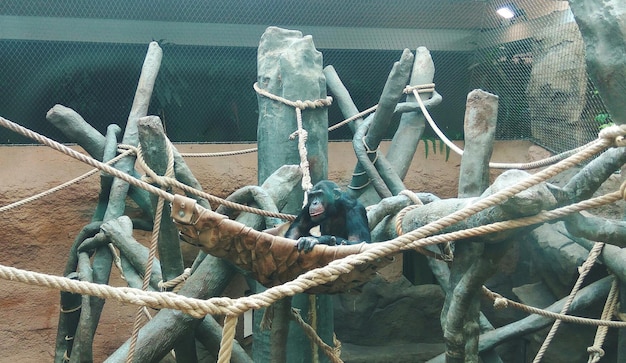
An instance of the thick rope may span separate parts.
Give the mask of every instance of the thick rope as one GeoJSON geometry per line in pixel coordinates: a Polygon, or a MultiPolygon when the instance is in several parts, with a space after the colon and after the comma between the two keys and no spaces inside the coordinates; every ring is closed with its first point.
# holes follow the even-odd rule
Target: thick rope
{"type": "MultiPolygon", "coordinates": [[[[368,262],[368,255],[384,257],[384,253],[374,254],[381,251],[392,254],[398,251],[388,246],[398,241],[406,239],[411,233],[390,241],[371,244],[371,248],[360,254],[348,256],[331,262],[327,266],[308,271],[292,281],[268,289],[261,293],[235,299],[220,297],[203,300],[189,298],[169,292],[154,292],[128,288],[116,288],[106,285],[74,280],[63,277],[22,270],[0,265],[0,278],[40,286],[48,287],[80,294],[85,294],[102,298],[111,298],[122,302],[147,306],[157,309],[167,308],[180,310],[197,318],[201,318],[207,315],[239,315],[248,310],[266,307],[286,296],[292,296],[316,286],[334,281],[340,274],[348,272],[357,266],[368,262]]],[[[622,197],[624,191],[612,193],[534,216],[506,222],[498,222],[461,231],[452,232],[419,239],[404,245],[403,250],[445,242],[449,240],[462,239],[540,223],[582,210],[597,207],[618,200],[622,197]]],[[[499,298],[504,303],[528,312],[566,321],[588,324],[606,325],[612,327],[626,327],[626,322],[611,322],[580,318],[548,312],[511,301],[487,290],[486,293],[493,299],[499,298]]]]}
{"type": "MultiPolygon", "coordinates": [[[[152,272],[153,262],[156,257],[159,237],[161,230],[161,221],[163,217],[164,202],[164,198],[159,197],[157,201],[157,205],[154,218],[154,222],[148,258],[145,266],[145,270],[143,279],[142,290],[147,291],[149,287],[152,272]]],[[[143,309],[141,306],[137,312],[131,337],[127,359],[127,363],[132,363],[136,349],[137,342],[142,320],[143,309]]],[[[167,141],[167,158],[168,158],[165,176],[171,178],[175,178],[174,165],[174,158],[172,145],[167,141]]],[[[142,160],[144,164],[141,147],[137,147],[137,158],[142,160]]],[[[151,170],[149,176],[156,180],[159,176],[151,170]]],[[[165,189],[166,185],[161,187],[165,189]]]]}
{"type": "Polygon", "coordinates": [[[308,133],[303,127],[301,109],[296,107],[295,110],[296,113],[297,127],[298,128],[296,132],[298,137],[298,150],[300,158],[300,167],[302,174],[302,178],[301,185],[304,192],[303,201],[303,207],[308,204],[308,193],[313,187],[311,180],[309,164],[307,157],[308,153],[306,147],[306,142],[308,137],[308,133]]]}
{"type": "MultiPolygon", "coordinates": [[[[608,331],[608,327],[604,326],[598,326],[593,345],[587,348],[587,352],[589,353],[589,358],[588,363],[598,363],[605,353],[602,347],[608,331]]],[[[619,297],[619,280],[614,277],[611,288],[601,315],[601,320],[611,320],[611,319],[617,308],[619,297]]]]}
{"type": "MultiPolygon", "coordinates": [[[[432,234],[491,206],[501,203],[509,197],[543,181],[595,154],[614,143],[620,146],[625,145],[623,135],[626,128],[616,126],[601,130],[599,140],[588,144],[582,151],[516,184],[481,200],[476,203],[388,242],[373,244],[364,252],[331,262],[325,267],[312,270],[285,284],[270,288],[258,294],[233,300],[228,298],[216,298],[205,300],[190,299],[169,293],[159,293],[155,297],[152,292],[142,291],[140,296],[134,289],[114,288],[107,285],[100,285],[29,272],[24,276],[23,271],[2,266],[0,270],[1,278],[63,289],[63,290],[107,298],[98,294],[111,293],[119,300],[147,306],[176,308],[197,317],[201,317],[211,313],[219,307],[232,310],[238,315],[248,310],[267,306],[281,298],[303,292],[321,284],[334,281],[339,275],[349,272],[357,266],[405,249],[433,244],[452,239],[467,238],[466,233],[474,233],[483,226],[461,232],[458,237],[452,233],[423,238],[428,234],[432,234]],[[85,290],[98,286],[96,290],[89,292],[65,290],[70,285],[77,290],[85,290]],[[144,300],[144,294],[150,297],[144,300]],[[165,306],[170,304],[178,307],[165,306]]],[[[610,198],[596,198],[578,203],[574,206],[569,206],[535,216],[520,219],[528,223],[569,211],[570,213],[578,208],[583,208],[614,198],[616,193],[618,198],[622,196],[625,189],[623,185],[620,192],[611,193],[610,198]]],[[[80,153],[63,151],[80,160],[84,158],[86,163],[99,167],[108,172],[107,168],[112,169],[114,177],[117,170],[97,161],[90,160],[80,153]]],[[[36,134],[0,117],[0,124],[7,124],[10,129],[25,130],[29,133],[36,134]]],[[[515,224],[509,221],[500,223],[502,229],[514,228],[515,224]]],[[[58,150],[63,150],[63,146],[44,137],[58,150]]],[[[597,321],[596,324],[622,323],[597,321]]],[[[125,173],[119,173],[122,179],[129,178],[125,173]]],[[[168,193],[162,193],[165,197],[174,198],[168,193]]],[[[130,183],[141,187],[141,183],[130,183]]]]}
{"type": "Polygon", "coordinates": [[[220,345],[220,349],[217,362],[220,363],[226,363],[230,362],[233,348],[237,322],[238,320],[238,315],[227,315],[224,322],[223,333],[220,345]]]}
{"type": "Polygon", "coordinates": [[[324,99],[320,99],[312,101],[300,101],[302,100],[292,101],[273,94],[259,87],[258,82],[255,82],[253,86],[254,90],[260,95],[270,99],[287,105],[295,108],[297,127],[297,131],[290,136],[290,139],[294,139],[297,134],[298,138],[298,150],[300,158],[300,168],[302,172],[302,188],[304,192],[304,196],[303,205],[307,205],[307,193],[312,187],[309,165],[307,154],[306,143],[308,135],[307,131],[303,127],[302,114],[302,110],[309,108],[327,107],[332,104],[332,97],[328,96],[324,99]]]}
{"type": "MultiPolygon", "coordinates": [[[[416,230],[406,234],[386,243],[375,244],[367,251],[358,255],[349,256],[343,259],[334,261],[324,268],[326,276],[331,273],[324,283],[332,281],[340,274],[349,272],[357,265],[366,263],[404,248],[413,248],[418,245],[418,240],[422,238],[429,233],[433,233],[490,206],[498,203],[516,193],[555,175],[559,172],[591,156],[610,145],[612,140],[621,135],[622,129],[616,126],[601,130],[601,139],[591,143],[582,151],[530,177],[526,180],[483,199],[472,205],[439,220],[428,224],[416,230]]],[[[266,290],[262,295],[283,294],[290,296],[296,293],[302,292],[320,284],[322,280],[308,281],[308,279],[315,279],[318,269],[307,272],[289,283],[266,290]]],[[[24,132],[29,135],[34,133],[4,119],[0,118],[0,123],[7,124],[9,128],[24,132]]],[[[97,161],[87,159],[81,154],[75,155],[70,152],[67,153],[79,159],[83,158],[92,165],[99,165],[97,161]]],[[[48,139],[56,149],[63,150],[63,146],[48,139]]],[[[146,190],[162,192],[147,184],[146,190]]],[[[119,173],[121,178],[128,178],[127,174],[119,173]]],[[[111,168],[111,174],[117,174],[116,169],[111,168]]],[[[139,186],[144,184],[135,181],[134,185],[139,186]]],[[[108,168],[102,167],[105,171],[109,172],[108,168]]]]}
{"type": "Polygon", "coordinates": [[[373,112],[378,108],[378,105],[375,105],[371,107],[352,116],[332,126],[328,129],[329,132],[339,128],[347,124],[373,112]]]}
{"type": "MultiPolygon", "coordinates": [[[[432,118],[420,97],[418,96],[418,92],[424,92],[423,88],[430,87],[434,87],[434,84],[426,84],[428,85],[407,86],[404,91],[404,93],[413,93],[417,101],[424,116],[431,127],[442,141],[452,150],[459,155],[462,156],[464,151],[452,142],[440,129],[432,118]]],[[[489,167],[497,169],[515,169],[526,170],[538,168],[551,165],[572,155],[580,151],[584,146],[561,153],[545,159],[527,163],[502,163],[490,162],[489,167]]]]}
{"type": "MultiPolygon", "coordinates": [[[[579,276],[576,282],[564,304],[560,312],[562,314],[566,314],[568,311],[585,278],[597,260],[604,246],[604,243],[596,242],[590,251],[587,258],[579,270],[579,276]]],[[[556,320],[553,324],[536,355],[532,363],[539,363],[543,357],[554,337],[560,325],[561,320],[556,320]]]]}
{"type": "Polygon", "coordinates": [[[328,96],[324,99],[320,99],[312,101],[308,100],[304,101],[299,100],[293,101],[287,99],[273,94],[259,87],[258,82],[255,82],[253,86],[254,90],[259,94],[265,97],[285,104],[289,106],[303,110],[309,108],[327,107],[332,104],[333,98],[328,96]]]}

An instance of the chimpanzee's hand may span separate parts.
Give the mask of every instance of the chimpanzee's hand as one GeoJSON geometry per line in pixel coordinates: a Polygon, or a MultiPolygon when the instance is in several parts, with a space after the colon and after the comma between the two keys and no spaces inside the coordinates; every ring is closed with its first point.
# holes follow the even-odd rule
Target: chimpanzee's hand
{"type": "Polygon", "coordinates": [[[299,252],[303,252],[307,253],[311,251],[316,244],[320,244],[316,237],[306,236],[308,237],[300,237],[297,241],[297,242],[296,246],[299,252]]]}
{"type": "Polygon", "coordinates": [[[306,237],[300,237],[297,242],[296,246],[297,246],[298,251],[307,253],[311,251],[315,245],[319,244],[323,244],[331,246],[335,246],[337,243],[335,236],[328,236],[314,237],[308,236],[306,237]]]}

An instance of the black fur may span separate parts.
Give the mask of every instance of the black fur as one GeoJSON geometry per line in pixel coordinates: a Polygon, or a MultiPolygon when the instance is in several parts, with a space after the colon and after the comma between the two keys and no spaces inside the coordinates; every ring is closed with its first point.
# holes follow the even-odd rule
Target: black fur
{"type": "Polygon", "coordinates": [[[337,245],[354,244],[364,242],[372,242],[365,208],[359,201],[342,192],[336,183],[328,180],[324,180],[317,183],[308,194],[308,202],[286,232],[285,237],[298,240],[298,250],[307,252],[311,250],[315,244],[337,245]],[[321,237],[311,237],[310,229],[319,225],[321,237]],[[312,216],[310,212],[317,212],[323,208],[323,213],[318,216],[312,216]]]}

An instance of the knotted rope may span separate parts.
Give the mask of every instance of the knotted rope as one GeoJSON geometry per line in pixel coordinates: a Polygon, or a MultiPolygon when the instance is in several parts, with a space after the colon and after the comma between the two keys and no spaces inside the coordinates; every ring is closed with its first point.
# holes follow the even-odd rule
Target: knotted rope
{"type": "MultiPolygon", "coordinates": [[[[589,358],[588,363],[598,363],[605,353],[602,347],[608,331],[608,326],[598,326],[593,345],[587,348],[587,352],[589,353],[589,358]]],[[[612,283],[611,288],[601,315],[601,320],[610,321],[617,308],[619,297],[619,281],[616,277],[612,283]]]]}
{"type": "MultiPolygon", "coordinates": [[[[164,206],[165,198],[159,196],[157,203],[148,258],[146,262],[145,270],[143,279],[142,290],[147,291],[150,284],[153,262],[156,257],[158,247],[158,243],[164,206]]],[[[127,363],[132,363],[134,356],[142,319],[143,309],[140,307],[137,312],[131,337],[127,359],[127,363]]],[[[175,179],[174,164],[174,158],[173,149],[171,143],[166,142],[167,154],[167,166],[164,176],[171,179],[175,179]]],[[[141,148],[139,145],[136,150],[138,159],[148,174],[151,181],[157,181],[160,177],[148,167],[144,160],[141,148]]],[[[161,189],[165,190],[169,187],[165,184],[158,183],[162,186],[161,189]]]]}
{"type": "MultiPolygon", "coordinates": [[[[587,258],[579,270],[579,276],[561,311],[560,314],[566,314],[575,296],[582,285],[585,278],[595,263],[602,250],[604,243],[596,242],[590,252],[587,258]]],[[[544,340],[533,361],[533,363],[539,363],[544,355],[559,327],[562,320],[556,320],[553,324],[549,332],[544,340]]]]}
{"type": "MultiPolygon", "coordinates": [[[[461,239],[487,233],[539,223],[550,219],[559,218],[570,213],[612,202],[623,197],[626,189],[625,182],[619,191],[533,216],[513,221],[499,222],[466,230],[427,237],[441,230],[489,207],[501,203],[510,197],[557,174],[566,169],[592,156],[611,145],[625,146],[624,137],[626,126],[614,126],[601,130],[599,139],[586,145],[583,150],[513,185],[482,199],[471,205],[392,240],[370,245],[361,253],[333,261],[326,266],[306,272],[290,282],[270,288],[258,294],[233,300],[228,298],[214,298],[207,300],[192,299],[166,292],[158,293],[126,288],[118,288],[19,270],[0,265],[0,277],[7,279],[56,288],[66,291],[106,298],[110,297],[126,302],[160,308],[173,308],[184,311],[198,318],[210,314],[239,315],[248,310],[269,306],[278,299],[306,291],[316,286],[334,281],[341,275],[349,272],[359,266],[399,251],[443,242],[454,239],[461,239]]],[[[86,163],[97,167],[133,185],[147,190],[168,200],[174,200],[172,195],[86,156],[0,117],[0,125],[35,139],[86,163]]],[[[626,326],[623,322],[602,321],[595,320],[595,325],[626,326]]]]}
{"type": "Polygon", "coordinates": [[[273,94],[259,87],[258,82],[255,82],[253,86],[254,90],[260,95],[270,99],[287,105],[295,108],[297,125],[297,131],[296,131],[290,135],[290,139],[295,139],[297,134],[298,140],[298,148],[300,159],[300,167],[303,173],[302,180],[302,189],[305,191],[304,196],[303,205],[307,205],[307,192],[313,187],[311,180],[308,160],[307,155],[306,143],[308,135],[307,131],[303,128],[302,115],[302,110],[309,108],[315,109],[321,107],[327,107],[331,105],[333,100],[329,95],[325,98],[311,101],[310,100],[302,101],[303,100],[292,101],[282,97],[273,94]]]}
{"type": "Polygon", "coordinates": [[[159,281],[158,286],[161,291],[169,291],[178,292],[183,286],[185,281],[190,277],[192,272],[191,268],[185,268],[183,273],[175,278],[167,281],[159,281]]]}

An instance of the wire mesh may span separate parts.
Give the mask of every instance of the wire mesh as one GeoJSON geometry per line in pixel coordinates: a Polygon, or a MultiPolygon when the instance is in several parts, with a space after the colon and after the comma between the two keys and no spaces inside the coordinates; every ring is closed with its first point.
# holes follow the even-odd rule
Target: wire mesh
{"type": "MultiPolygon", "coordinates": [[[[44,119],[46,112],[57,103],[73,108],[102,133],[110,123],[125,125],[148,42],[158,40],[165,53],[149,112],[161,116],[169,137],[176,142],[252,142],[256,140],[257,99],[251,85],[256,81],[256,47],[265,27],[273,25],[294,29],[312,35],[317,48],[323,53],[324,65],[333,65],[361,111],[376,104],[391,66],[399,58],[403,48],[429,47],[436,67],[435,81],[438,92],[443,95],[443,103],[432,110],[433,117],[451,139],[462,139],[466,95],[471,89],[481,88],[500,96],[497,139],[531,139],[555,152],[570,149],[596,137],[599,127],[610,120],[597,93],[586,75],[583,44],[566,2],[550,0],[486,1],[434,1],[384,0],[302,1],[273,0],[261,1],[233,0],[214,1],[118,0],[95,2],[59,0],[6,0],[0,3],[0,73],[0,114],[63,142],[70,141],[44,119]],[[515,16],[507,21],[494,13],[502,5],[514,6],[515,16]]],[[[15,144],[31,142],[0,129],[0,144],[15,144]]],[[[332,131],[330,139],[351,139],[349,128],[332,131]]],[[[344,119],[334,104],[329,110],[330,125],[344,119]]]]}

